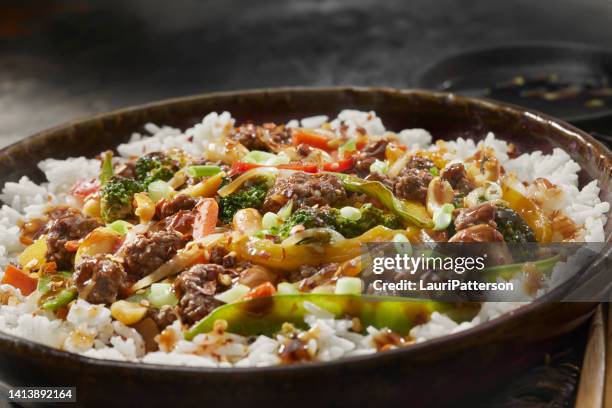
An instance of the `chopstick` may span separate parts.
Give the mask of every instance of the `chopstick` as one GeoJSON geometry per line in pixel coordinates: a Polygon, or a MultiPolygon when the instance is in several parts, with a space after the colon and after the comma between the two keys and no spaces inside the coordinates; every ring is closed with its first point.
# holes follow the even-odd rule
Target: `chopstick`
{"type": "Polygon", "coordinates": [[[604,397],[605,407],[612,407],[612,303],[607,303],[607,317],[606,350],[606,369],[604,389],[604,397]]]}
{"type": "Polygon", "coordinates": [[[597,308],[589,330],[589,335],[585,351],[576,401],[575,408],[600,408],[611,405],[604,405],[604,387],[606,372],[606,333],[604,321],[604,307],[608,308],[608,304],[600,304],[597,308]]]}

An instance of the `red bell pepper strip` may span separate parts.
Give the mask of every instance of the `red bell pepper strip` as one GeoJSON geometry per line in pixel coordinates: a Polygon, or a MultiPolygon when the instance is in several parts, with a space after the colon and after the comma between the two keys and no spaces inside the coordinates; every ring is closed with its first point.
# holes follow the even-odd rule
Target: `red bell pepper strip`
{"type": "Polygon", "coordinates": [[[100,189],[100,185],[98,180],[94,178],[89,179],[81,179],[76,182],[71,188],[69,193],[74,196],[84,198],[90,195],[99,191],[100,189]]]}
{"type": "Polygon", "coordinates": [[[10,264],[6,268],[1,283],[10,285],[20,290],[23,296],[27,296],[31,294],[36,288],[38,283],[37,279],[31,278],[28,274],[14,266],[10,264]]]}
{"type": "Polygon", "coordinates": [[[322,167],[324,171],[338,172],[342,172],[351,169],[354,165],[354,161],[351,157],[346,159],[335,162],[328,163],[324,163],[322,167]]]}

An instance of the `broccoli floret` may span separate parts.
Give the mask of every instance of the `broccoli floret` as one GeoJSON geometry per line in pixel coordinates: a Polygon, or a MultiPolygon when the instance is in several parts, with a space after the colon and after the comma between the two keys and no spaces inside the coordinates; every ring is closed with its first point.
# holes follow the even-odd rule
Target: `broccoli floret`
{"type": "Polygon", "coordinates": [[[156,153],[144,156],[139,158],[136,163],[135,168],[137,180],[142,184],[145,189],[148,185],[157,180],[167,181],[171,179],[178,169],[174,161],[165,155],[156,153]]]}
{"type": "Polygon", "coordinates": [[[375,226],[382,225],[392,229],[401,228],[401,224],[398,218],[394,214],[386,213],[370,204],[365,204],[360,208],[361,216],[358,220],[351,220],[343,217],[338,209],[329,207],[301,208],[294,212],[280,227],[277,234],[283,239],[289,236],[293,228],[297,225],[303,225],[305,229],[326,227],[331,228],[340,233],[347,238],[352,238],[361,235],[375,226]]]}
{"type": "Polygon", "coordinates": [[[278,229],[278,235],[283,239],[291,235],[291,231],[295,226],[300,225],[304,226],[305,229],[326,227],[330,227],[335,224],[335,221],[339,214],[338,210],[328,207],[317,207],[315,208],[309,207],[298,208],[290,217],[288,217],[278,229]]]}
{"type": "Polygon", "coordinates": [[[102,187],[100,207],[103,220],[108,223],[119,219],[123,219],[131,215],[133,211],[133,206],[132,202],[134,194],[143,191],[143,186],[134,179],[114,176],[102,187]]]}
{"type": "Polygon", "coordinates": [[[267,183],[263,182],[254,184],[240,191],[226,196],[219,199],[220,215],[221,220],[227,223],[231,222],[236,212],[242,209],[249,208],[259,209],[262,205],[268,190],[267,183]]]}
{"type": "Polygon", "coordinates": [[[522,217],[510,208],[498,206],[496,212],[495,221],[498,230],[503,236],[505,241],[509,243],[517,243],[536,242],[535,236],[533,231],[522,217]]]}
{"type": "Polygon", "coordinates": [[[370,204],[365,204],[360,208],[361,216],[358,220],[352,220],[342,217],[339,213],[336,218],[334,228],[337,231],[347,238],[352,238],[362,234],[374,227],[380,225],[393,229],[401,228],[401,224],[398,218],[394,215],[390,213],[386,213],[370,204]]]}

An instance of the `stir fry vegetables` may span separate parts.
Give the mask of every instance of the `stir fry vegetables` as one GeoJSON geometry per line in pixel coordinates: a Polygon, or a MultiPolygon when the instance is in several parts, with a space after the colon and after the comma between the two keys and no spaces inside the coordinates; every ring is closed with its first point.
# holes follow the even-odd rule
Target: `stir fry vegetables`
{"type": "Polygon", "coordinates": [[[517,212],[534,232],[536,241],[544,243],[550,242],[552,238],[552,230],[550,221],[541,209],[531,200],[523,195],[507,181],[502,184],[503,192],[502,198],[509,204],[510,208],[517,212]]]}
{"type": "Polygon", "coordinates": [[[381,183],[377,181],[370,181],[361,179],[355,176],[337,173],[332,173],[342,181],[345,188],[350,191],[365,194],[381,202],[385,207],[391,211],[405,223],[411,225],[423,228],[429,228],[433,226],[431,219],[423,206],[417,203],[407,201],[403,201],[395,197],[392,192],[381,183]]]}
{"type": "MultiPolygon", "coordinates": [[[[508,265],[503,265],[487,268],[482,271],[483,276],[488,280],[486,281],[495,282],[500,278],[508,281],[514,278],[519,274],[524,271],[526,263],[522,262],[508,265]]],[[[550,273],[555,265],[563,259],[560,255],[556,255],[549,258],[533,262],[528,265],[544,273],[550,273]]]]}
{"type": "Polygon", "coordinates": [[[152,182],[160,180],[163,181],[169,181],[178,169],[174,162],[170,158],[163,155],[148,155],[140,158],[136,161],[135,170],[137,179],[142,185],[143,189],[148,187],[152,182]]]}
{"type": "Polygon", "coordinates": [[[549,252],[509,253],[512,245],[553,240],[552,220],[556,220],[555,239],[561,232],[564,240],[580,231],[567,216],[559,221],[559,212],[542,202],[543,190],[555,187],[541,180],[534,186],[524,185],[496,159],[494,149],[480,145],[468,158],[442,142],[421,149],[410,134],[368,134],[378,126],[338,121],[312,128],[270,124],[234,126],[233,121],[218,127],[203,123],[201,131],[186,135],[184,147],[155,151],[142,144],[131,158],[121,146],[119,158],[108,152],[101,154],[99,175],[78,180],[70,190],[68,205],[46,207],[36,219],[26,220],[21,227],[24,248],[5,272],[1,280],[38,302],[36,313],[61,319],[85,302],[109,306],[112,318],[139,332],[147,326],[145,343],[162,348],[159,339],[181,330],[188,341],[225,325],[232,334],[283,337],[289,327],[306,329],[304,318],[311,320],[317,311],[338,319],[356,319],[352,334],[363,333],[368,326],[391,331],[402,340],[392,346],[412,343],[411,328],[428,322],[434,312],[444,313],[458,323],[472,319],[478,311],[478,304],[450,303],[417,299],[406,289],[376,289],[372,279],[378,277],[393,283],[407,276],[443,281],[448,277],[435,264],[410,271],[397,267],[373,270],[378,252],[367,244],[386,243],[379,251],[445,261],[452,258],[439,243],[498,243],[479,276],[488,283],[528,276],[537,292],[540,276],[548,274],[561,258],[549,252]]]}
{"type": "Polygon", "coordinates": [[[22,295],[26,296],[32,293],[36,289],[37,285],[37,280],[30,277],[28,274],[12,265],[8,265],[5,271],[1,282],[4,284],[8,284],[20,290],[22,295]]]}
{"type": "Polygon", "coordinates": [[[386,327],[405,336],[411,328],[428,320],[430,314],[435,311],[447,313],[458,322],[472,319],[478,309],[476,305],[463,304],[458,306],[439,302],[406,299],[399,301],[395,298],[389,298],[353,295],[301,294],[294,295],[280,295],[232,303],[221,307],[192,327],[184,336],[190,340],[198,334],[211,331],[215,322],[224,319],[228,324],[228,329],[232,332],[244,335],[272,335],[280,330],[283,323],[289,323],[299,327],[304,327],[304,317],[308,312],[306,302],[333,314],[336,318],[353,317],[359,318],[363,326],[386,327]]]}
{"type": "Polygon", "coordinates": [[[331,228],[338,232],[346,238],[354,238],[368,231],[378,225],[381,225],[391,229],[399,229],[401,225],[398,218],[392,214],[385,213],[381,210],[368,203],[358,209],[353,207],[345,207],[341,209],[331,208],[300,208],[284,221],[278,229],[278,235],[282,240],[290,236],[292,231],[296,226],[302,225],[305,229],[326,227],[331,228]]]}
{"type": "Polygon", "coordinates": [[[227,223],[230,223],[237,211],[248,208],[261,208],[261,206],[268,190],[266,182],[259,182],[249,187],[246,187],[241,191],[230,194],[224,197],[220,198],[219,202],[220,210],[220,216],[223,221],[227,223]]]}
{"type": "MultiPolygon", "coordinates": [[[[381,242],[392,242],[397,234],[406,235],[411,239],[411,231],[394,230],[378,225],[360,236],[350,239],[344,239],[323,245],[319,243],[321,239],[312,244],[278,244],[271,241],[244,237],[232,242],[232,248],[240,257],[252,262],[272,268],[283,270],[294,270],[303,265],[315,265],[327,262],[344,262],[361,255],[363,249],[362,245],[366,243],[381,242]]],[[[329,234],[327,237],[329,243],[329,234]]]]}
{"type": "Polygon", "coordinates": [[[132,201],[135,194],[142,191],[142,187],[139,183],[132,179],[119,177],[111,177],[103,186],[101,192],[102,196],[100,204],[102,218],[106,222],[111,222],[130,217],[134,210],[132,201]]]}

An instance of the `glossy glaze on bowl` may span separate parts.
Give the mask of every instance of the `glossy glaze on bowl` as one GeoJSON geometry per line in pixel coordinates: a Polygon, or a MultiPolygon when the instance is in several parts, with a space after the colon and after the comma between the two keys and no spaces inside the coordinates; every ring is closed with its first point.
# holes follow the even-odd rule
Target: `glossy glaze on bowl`
{"type": "MultiPolygon", "coordinates": [[[[545,302],[533,304],[471,330],[402,349],[374,355],[325,363],[252,369],[212,369],[157,366],[94,360],[52,349],[0,333],[0,377],[10,385],[76,385],[79,403],[92,406],[133,405],[198,406],[259,406],[268,405],[307,406],[389,405],[436,406],[478,397],[493,391],[520,370],[559,347],[558,337],[574,329],[588,318],[594,307],[592,303],[545,302]]],[[[437,138],[482,137],[489,131],[516,144],[522,152],[538,149],[548,152],[554,147],[564,148],[582,167],[581,182],[596,178],[602,188],[602,200],[612,201],[611,153],[587,134],[559,121],[514,107],[430,92],[355,88],[328,88],[324,89],[285,89],[222,93],[176,99],[113,112],[45,131],[0,151],[0,183],[16,180],[25,174],[40,182],[42,176],[35,164],[48,157],[91,156],[126,140],[148,122],[185,128],[197,122],[210,111],[230,111],[238,121],[277,122],[319,114],[334,116],[344,108],[376,111],[388,127],[394,130],[418,127],[427,129],[437,138]]],[[[604,234],[610,243],[612,223],[608,223],[604,234]]]]}

